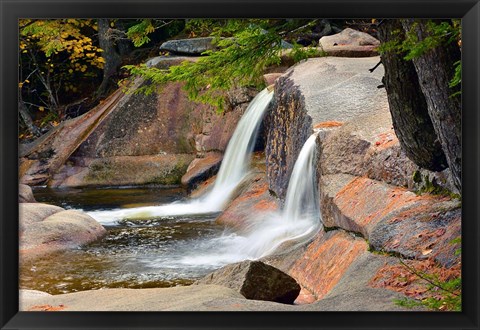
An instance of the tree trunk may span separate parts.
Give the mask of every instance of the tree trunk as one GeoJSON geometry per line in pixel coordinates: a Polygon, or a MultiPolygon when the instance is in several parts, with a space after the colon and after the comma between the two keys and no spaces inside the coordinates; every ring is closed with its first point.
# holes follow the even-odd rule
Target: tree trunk
{"type": "Polygon", "coordinates": [[[28,129],[35,137],[37,137],[41,135],[41,133],[38,127],[34,125],[33,121],[20,95],[18,102],[18,107],[20,115],[28,129]]]}
{"type": "MultiPolygon", "coordinates": [[[[434,171],[441,171],[448,166],[445,156],[429,115],[426,101],[419,84],[418,77],[412,62],[402,59],[406,54],[400,54],[394,51],[386,51],[380,57],[385,70],[383,81],[387,92],[388,100],[394,128],[402,148],[410,159],[419,166],[434,171]]],[[[382,43],[398,38],[402,41],[404,37],[401,22],[396,19],[383,20],[378,29],[378,37],[382,43]]]]}
{"type": "MultiPolygon", "coordinates": [[[[461,191],[461,165],[462,161],[461,138],[461,99],[459,95],[453,96],[456,91],[449,87],[449,84],[454,75],[454,63],[461,59],[460,49],[456,41],[438,46],[413,59],[413,63],[418,74],[421,89],[425,97],[430,117],[445,154],[449,166],[451,170],[455,186],[461,191]]],[[[420,41],[429,36],[429,32],[427,26],[427,20],[411,19],[406,19],[401,21],[405,32],[413,31],[417,35],[420,41]]]]}
{"type": "Polygon", "coordinates": [[[101,84],[97,91],[97,97],[103,96],[107,91],[110,86],[111,82],[111,78],[117,74],[117,70],[122,60],[116,50],[114,41],[108,37],[108,31],[110,27],[110,19],[98,19],[98,23],[99,43],[101,49],[103,50],[102,55],[105,61],[103,72],[103,79],[101,84]]]}

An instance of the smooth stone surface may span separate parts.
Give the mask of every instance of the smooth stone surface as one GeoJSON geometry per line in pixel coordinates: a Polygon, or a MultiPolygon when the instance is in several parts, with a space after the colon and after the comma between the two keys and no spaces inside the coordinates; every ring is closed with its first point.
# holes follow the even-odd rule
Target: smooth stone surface
{"type": "Polygon", "coordinates": [[[260,261],[249,261],[228,265],[212,273],[197,281],[196,284],[207,284],[222,285],[235,290],[248,299],[278,302],[288,304],[292,304],[297,297],[300,291],[300,287],[294,279],[285,273],[260,261]]]}
{"type": "MultiPolygon", "coordinates": [[[[106,234],[106,230],[95,220],[85,213],[73,210],[62,210],[47,217],[40,221],[33,222],[27,225],[23,225],[24,229],[20,235],[20,260],[35,257],[58,251],[77,247],[88,243],[100,238],[106,234]]],[[[19,221],[23,223],[22,216],[19,221]]]]}
{"type": "Polygon", "coordinates": [[[33,203],[19,203],[19,229],[21,233],[29,226],[35,223],[41,222],[48,217],[56,213],[63,211],[64,209],[60,207],[52,205],[42,203],[33,203]]]}
{"type": "Polygon", "coordinates": [[[359,46],[378,46],[380,43],[380,41],[372,36],[364,32],[358,31],[350,28],[346,28],[339,33],[332,35],[327,36],[323,36],[319,41],[319,45],[324,46],[342,46],[346,45],[359,46]]]}
{"type": "Polygon", "coordinates": [[[389,110],[388,102],[385,90],[377,88],[381,83],[384,70],[381,64],[372,74],[368,70],[379,62],[379,57],[365,58],[348,58],[324,57],[310,59],[295,66],[284,74],[299,90],[301,94],[305,99],[305,108],[314,123],[329,121],[336,121],[343,122],[357,117],[363,114],[370,114],[389,110]]]}
{"type": "Polygon", "coordinates": [[[23,184],[19,184],[19,203],[35,203],[36,201],[34,197],[32,189],[30,186],[23,184]]]}

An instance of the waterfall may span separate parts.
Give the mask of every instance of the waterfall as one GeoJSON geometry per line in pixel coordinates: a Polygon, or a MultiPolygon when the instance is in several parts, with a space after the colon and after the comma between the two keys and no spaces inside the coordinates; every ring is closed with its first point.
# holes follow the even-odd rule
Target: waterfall
{"type": "Polygon", "coordinates": [[[313,237],[319,230],[322,222],[319,204],[319,198],[317,189],[316,166],[316,142],[317,134],[313,133],[306,141],[295,163],[294,168],[290,177],[283,211],[279,214],[269,216],[269,217],[251,228],[250,242],[245,249],[253,258],[259,258],[267,255],[271,253],[284,243],[288,242],[292,242],[296,245],[304,243],[313,237]]]}
{"type": "Polygon", "coordinates": [[[226,149],[222,163],[212,190],[204,199],[205,203],[216,205],[217,210],[222,210],[225,204],[236,187],[244,178],[248,172],[251,159],[250,155],[253,151],[258,134],[259,128],[266,111],[273,97],[273,92],[265,88],[252,100],[237,126],[226,149]]]}
{"type": "Polygon", "coordinates": [[[177,202],[165,205],[112,210],[106,211],[97,211],[87,213],[102,224],[113,224],[122,219],[138,219],[162,216],[170,216],[192,214],[212,213],[222,211],[237,186],[244,178],[248,172],[251,159],[250,155],[252,152],[256,141],[260,125],[273,96],[273,92],[265,88],[251,101],[244,114],[241,118],[227,146],[223,160],[214,185],[210,192],[199,198],[184,202],[177,202]]]}
{"type": "Polygon", "coordinates": [[[316,141],[317,133],[310,136],[305,143],[296,161],[290,178],[284,207],[281,212],[269,212],[253,214],[250,226],[242,236],[234,233],[226,234],[216,239],[203,243],[209,247],[203,249],[215,252],[201,253],[197,250],[176,261],[178,266],[185,267],[203,265],[214,265],[218,267],[226,264],[248,259],[258,259],[271,254],[281,246],[291,249],[306,243],[314,237],[320,229],[322,222],[319,204],[319,198],[317,190],[316,165],[316,141]]]}

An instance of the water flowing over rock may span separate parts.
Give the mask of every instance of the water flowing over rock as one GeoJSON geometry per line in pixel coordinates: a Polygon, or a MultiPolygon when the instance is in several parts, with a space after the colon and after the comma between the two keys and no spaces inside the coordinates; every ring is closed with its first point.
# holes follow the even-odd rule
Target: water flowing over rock
{"type": "Polygon", "coordinates": [[[229,265],[214,272],[196,282],[196,284],[210,284],[226,286],[240,293],[247,299],[271,301],[288,304],[292,304],[297,297],[300,291],[300,287],[293,278],[281,271],[260,261],[245,261],[240,263],[229,265]]]}
{"type": "Polygon", "coordinates": [[[111,223],[126,218],[142,218],[170,215],[197,214],[217,212],[223,209],[237,186],[243,180],[249,169],[250,160],[250,156],[254,148],[259,128],[263,118],[273,96],[273,92],[264,89],[252,100],[237,126],[233,134],[226,151],[219,171],[211,191],[207,192],[206,195],[183,203],[175,203],[159,206],[144,207],[121,210],[89,212],[97,221],[111,223]]]}
{"type": "MultiPolygon", "coordinates": [[[[296,162],[290,180],[284,209],[279,212],[275,211],[276,207],[275,203],[270,203],[270,199],[266,190],[261,183],[252,185],[249,189],[238,197],[217,221],[230,224],[234,227],[241,228],[244,239],[234,246],[236,250],[240,251],[249,258],[258,259],[277,252],[293,249],[306,243],[313,238],[321,226],[321,215],[319,209],[317,189],[316,163],[317,159],[316,150],[316,134],[313,134],[305,143],[296,162]],[[228,218],[230,213],[235,213],[239,206],[245,207],[245,213],[240,211],[240,216],[235,214],[231,216],[234,220],[228,218]],[[256,196],[257,203],[247,203],[249,194],[256,196]],[[261,208],[267,204],[266,210],[261,208]],[[247,211],[251,215],[244,215],[247,211]]],[[[262,180],[260,176],[257,181],[262,180]]]]}
{"type": "Polygon", "coordinates": [[[388,103],[385,91],[376,87],[381,84],[383,73],[381,66],[371,73],[367,70],[378,64],[378,57],[356,59],[327,57],[310,59],[293,67],[275,82],[275,94],[272,109],[266,117],[267,137],[266,152],[269,187],[280,198],[285,198],[288,181],[296,159],[304,143],[313,131],[312,126],[318,123],[330,121],[343,122],[357,117],[363,114],[388,113],[388,103]]]}

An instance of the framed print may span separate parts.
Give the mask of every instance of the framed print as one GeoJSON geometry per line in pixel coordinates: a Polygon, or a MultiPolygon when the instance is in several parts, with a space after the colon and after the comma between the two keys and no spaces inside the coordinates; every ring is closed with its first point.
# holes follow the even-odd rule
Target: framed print
{"type": "Polygon", "coordinates": [[[318,329],[395,328],[478,329],[478,179],[479,1],[256,1],[14,1],[2,0],[1,179],[1,329],[100,328],[318,329]]]}

